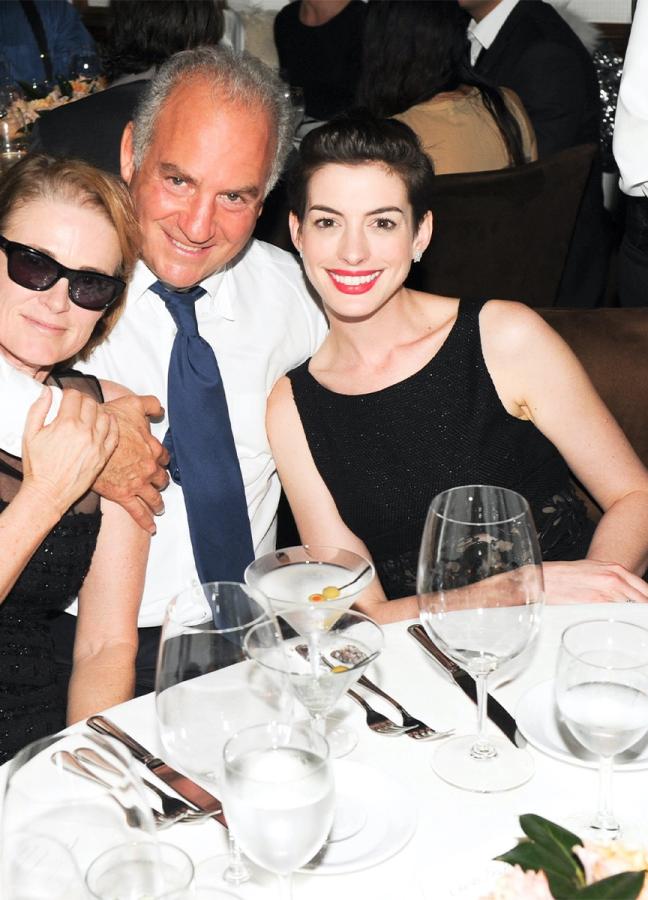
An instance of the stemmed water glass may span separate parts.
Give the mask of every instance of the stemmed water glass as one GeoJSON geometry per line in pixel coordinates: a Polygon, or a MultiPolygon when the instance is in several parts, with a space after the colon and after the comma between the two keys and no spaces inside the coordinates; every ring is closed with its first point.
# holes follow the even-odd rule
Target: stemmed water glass
{"type": "MultiPolygon", "coordinates": [[[[0,846],[2,857],[0,871],[0,895],[6,900],[76,900],[86,897],[82,879],[94,859],[103,852],[126,842],[157,848],[157,838],[153,816],[142,782],[132,766],[132,760],[108,739],[92,734],[71,734],[40,739],[24,748],[7,764],[1,823],[0,846]],[[90,746],[113,766],[115,774],[110,789],[71,773],[66,766],[66,754],[81,746],[90,746]]],[[[151,897],[158,896],[154,891],[149,891],[151,897]]]]}
{"type": "Polygon", "coordinates": [[[245,729],[228,741],[224,749],[223,799],[230,827],[247,856],[259,865],[278,875],[282,900],[291,900],[291,873],[312,859],[324,843],[332,822],[335,804],[334,783],[325,739],[303,724],[270,723],[245,729]]]}
{"type": "Polygon", "coordinates": [[[419,559],[417,588],[421,622],[429,636],[447,656],[469,671],[476,678],[478,699],[478,735],[450,739],[437,749],[433,764],[438,775],[455,786],[479,792],[489,792],[510,789],[527,781],[533,773],[533,760],[526,751],[518,750],[502,736],[486,734],[487,677],[503,663],[519,656],[528,646],[538,632],[543,602],[543,583],[540,552],[528,503],[521,495],[502,487],[475,485],[458,487],[441,493],[432,501],[425,525],[419,559]]]}
{"type": "Polygon", "coordinates": [[[562,636],[558,659],[555,689],[557,706],[564,722],[570,731],[581,744],[600,758],[598,810],[589,825],[601,837],[616,838],[620,831],[620,825],[612,809],[612,775],[615,756],[633,745],[648,732],[648,629],[628,622],[609,620],[595,620],[577,623],[567,628],[562,636]]]}
{"type": "MultiPolygon", "coordinates": [[[[243,727],[271,720],[288,721],[292,713],[292,695],[282,675],[261,669],[249,660],[243,649],[244,639],[252,627],[262,623],[268,625],[268,639],[280,646],[281,641],[268,603],[264,597],[241,583],[213,582],[197,586],[182,593],[169,603],[162,629],[156,676],[156,707],[160,738],[170,759],[209,789],[220,784],[223,747],[228,738],[243,727]]],[[[222,878],[230,884],[240,884],[250,877],[235,843],[231,840],[229,859],[216,858],[200,867],[198,876],[215,884],[222,878]]]]}
{"type": "MultiPolygon", "coordinates": [[[[384,636],[381,628],[365,615],[327,604],[312,603],[292,606],[277,614],[276,619],[284,639],[281,647],[275,644],[271,627],[266,622],[251,629],[245,641],[245,649],[249,656],[264,669],[286,675],[296,698],[307,711],[315,731],[326,737],[332,757],[344,756],[355,748],[358,738],[355,732],[339,724],[327,730],[325,721],[341,697],[358,679],[383,648],[384,636]]],[[[343,795],[338,795],[334,822],[328,837],[329,843],[346,840],[359,832],[366,822],[366,809],[356,802],[351,802],[343,795]]]]}

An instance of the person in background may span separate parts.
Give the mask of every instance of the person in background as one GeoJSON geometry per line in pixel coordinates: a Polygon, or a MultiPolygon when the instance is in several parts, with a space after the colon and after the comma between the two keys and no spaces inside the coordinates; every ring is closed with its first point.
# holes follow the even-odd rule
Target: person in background
{"type": "MultiPolygon", "coordinates": [[[[457,0],[472,18],[468,28],[471,63],[478,74],[491,82],[514,90],[521,100],[534,128],[540,159],[570,147],[588,143],[599,144],[600,98],[598,83],[592,59],[585,47],[570,27],[551,4],[540,0],[457,0]]],[[[601,162],[597,152],[585,189],[558,294],[557,306],[592,307],[601,302],[605,291],[611,241],[610,228],[603,205],[601,162]]]]}
{"type": "Polygon", "coordinates": [[[158,66],[176,52],[198,46],[219,44],[223,33],[222,10],[209,0],[111,0],[108,34],[104,52],[104,67],[111,84],[108,89],[43,114],[34,125],[30,149],[62,157],[80,158],[100,168],[118,175],[120,171],[119,147],[123,130],[132,117],[137,103],[158,66]]]}
{"type": "Polygon", "coordinates": [[[454,0],[372,0],[367,9],[362,72],[358,92],[358,102],[378,117],[395,116],[413,129],[433,163],[436,174],[493,170],[532,161],[537,158],[535,138],[531,124],[517,95],[511,90],[492,87],[470,69],[466,59],[467,41],[466,35],[467,17],[454,0]]]}
{"type": "Polygon", "coordinates": [[[0,183],[0,353],[8,366],[32,379],[39,396],[28,414],[20,460],[0,451],[0,761],[5,761],[26,743],[65,727],[67,678],[57,671],[51,625],[78,592],[79,614],[67,708],[67,722],[73,722],[132,697],[137,640],[137,614],[143,586],[149,537],[123,510],[89,490],[118,442],[117,421],[97,402],[124,394],[120,386],[96,380],[69,367],[76,356],[87,354],[110,334],[124,307],[125,282],[138,255],[138,228],[127,191],[117,180],[82,163],[35,156],[19,162],[0,183]],[[43,424],[51,402],[51,387],[67,388],[57,416],[50,425],[43,424]]]}
{"type": "Polygon", "coordinates": [[[306,115],[317,120],[325,120],[351,107],[360,73],[364,21],[366,6],[362,0],[298,0],[284,6],[277,14],[274,24],[274,35],[282,78],[292,86],[302,88],[306,115]]]}
{"type": "Polygon", "coordinates": [[[625,230],[618,257],[618,290],[620,306],[648,307],[648,51],[648,3],[644,0],[637,1],[621,79],[613,139],[613,150],[620,174],[620,187],[625,195],[626,209],[625,230]]]}
{"type": "Polygon", "coordinates": [[[291,232],[309,279],[322,298],[331,331],[316,354],[277,383],[269,400],[267,426],[273,455],[303,543],[343,547],[373,559],[379,580],[356,605],[381,622],[416,617],[416,562],[429,503],[438,492],[463,484],[495,484],[518,491],[529,500],[543,554],[546,594],[549,603],[648,599],[648,586],[641,577],[648,563],[648,474],[568,346],[532,309],[511,301],[441,297],[403,287],[413,259],[423,252],[432,236],[433,211],[428,208],[433,169],[412,131],[401,122],[351,114],[321,126],[304,137],[289,186],[291,232]],[[570,469],[605,511],[595,529],[570,482],[570,469]]]}
{"type": "Polygon", "coordinates": [[[73,5],[65,0],[0,0],[0,55],[8,63],[11,77],[17,82],[32,85],[72,75],[70,68],[75,54],[96,53],[94,41],[86,29],[73,5]]]}

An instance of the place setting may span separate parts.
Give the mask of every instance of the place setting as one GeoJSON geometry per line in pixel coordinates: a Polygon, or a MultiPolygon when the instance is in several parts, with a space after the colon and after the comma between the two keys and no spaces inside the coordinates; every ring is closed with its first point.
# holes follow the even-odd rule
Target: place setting
{"type": "MultiPolygon", "coordinates": [[[[357,743],[357,735],[338,719],[332,729],[325,726],[328,716],[380,655],[384,641],[383,629],[366,616],[349,609],[353,599],[373,577],[373,567],[358,555],[303,548],[309,555],[305,574],[294,569],[281,592],[271,579],[272,601],[251,574],[248,584],[210,583],[188,590],[171,601],[163,625],[157,669],[155,703],[159,741],[152,738],[147,748],[107,716],[92,716],[86,724],[107,747],[118,742],[136,774],[138,786],[148,798],[148,827],[163,849],[168,828],[174,841],[201,860],[192,872],[191,890],[210,890],[210,896],[253,897],[268,887],[267,871],[286,879],[293,869],[310,876],[348,873],[371,867],[394,855],[410,840],[416,829],[417,804],[402,783],[389,772],[345,758],[357,743]]],[[[61,771],[76,784],[89,783],[109,796],[115,788],[116,769],[108,754],[98,751],[84,730],[73,747],[52,751],[61,771]]],[[[370,690],[381,693],[381,702],[391,704],[393,721],[373,710],[360,695],[356,697],[365,707],[359,723],[382,741],[417,731],[417,741],[444,736],[410,715],[375,683],[367,681],[370,690]]],[[[137,817],[131,805],[119,801],[112,810],[127,830],[137,817]]],[[[295,565],[296,547],[276,554],[295,565]]],[[[113,893],[106,886],[103,899],[121,896],[122,878],[113,893]]],[[[88,859],[77,864],[89,879],[88,859]]],[[[123,870],[134,861],[122,858],[117,865],[123,870]]],[[[152,884],[151,896],[165,896],[152,884]]]]}
{"type": "MultiPolygon", "coordinates": [[[[557,896],[549,859],[556,853],[567,854],[571,891],[603,878],[604,858],[632,882],[627,846],[640,833],[627,816],[615,817],[610,791],[612,763],[632,773],[645,766],[648,731],[648,630],[635,623],[605,620],[573,622],[543,667],[555,677],[534,683],[526,676],[530,650],[541,637],[544,581],[527,503],[516,493],[487,486],[469,486],[440,494],[431,505],[422,540],[417,583],[420,623],[383,626],[351,607],[374,577],[373,566],[359,555],[334,548],[304,546],[279,549],[252,563],[244,583],[212,582],[190,588],[170,602],[162,630],[154,696],[137,701],[154,709],[153,719],[122,716],[121,709],[90,717],[83,726],[30,746],[8,765],[2,823],[3,837],[16,852],[4,855],[3,878],[20,900],[140,900],[281,897],[299,896],[322,897],[310,880],[352,877],[386,863],[413,844],[408,863],[425,847],[431,804],[465,817],[480,794],[495,817],[494,827],[475,844],[443,891],[452,900],[496,900],[509,896],[557,896]],[[600,767],[600,802],[588,811],[586,794],[573,815],[550,819],[536,814],[536,750],[548,756],[554,766],[600,767]],[[517,705],[508,703],[508,687],[489,696],[486,678],[516,662],[515,680],[527,681],[517,705]],[[519,796],[524,807],[516,835],[495,813],[499,795],[519,796]],[[477,713],[477,733],[465,734],[466,708],[467,700],[477,713]],[[403,674],[416,671],[415,685],[403,674]]],[[[454,856],[438,860],[436,878],[421,893],[432,898],[454,856]]]]}

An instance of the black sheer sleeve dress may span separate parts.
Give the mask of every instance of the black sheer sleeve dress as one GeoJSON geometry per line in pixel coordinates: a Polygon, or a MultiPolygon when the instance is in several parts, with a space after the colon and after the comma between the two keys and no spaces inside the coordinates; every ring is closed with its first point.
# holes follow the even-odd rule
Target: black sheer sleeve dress
{"type": "MultiPolygon", "coordinates": [[[[99,530],[101,517],[98,495],[88,492],[75,503],[42,542],[0,607],[0,764],[30,742],[65,727],[67,682],[60,685],[58,681],[49,622],[70,604],[77,594],[89,569],[99,530]]],[[[0,511],[6,508],[18,491],[22,478],[22,461],[0,450],[0,511]]],[[[103,400],[99,383],[93,378],[69,370],[50,375],[46,383],[79,390],[90,395],[99,402],[103,400]]]]}

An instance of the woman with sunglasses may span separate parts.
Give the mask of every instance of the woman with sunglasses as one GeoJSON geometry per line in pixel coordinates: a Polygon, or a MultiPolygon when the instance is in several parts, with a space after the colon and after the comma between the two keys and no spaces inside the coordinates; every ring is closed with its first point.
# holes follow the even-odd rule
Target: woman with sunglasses
{"type": "Polygon", "coordinates": [[[497,484],[521,492],[530,502],[544,560],[548,602],[648,601],[648,586],[641,578],[648,562],[648,474],[565,342],[531,309],[508,301],[448,298],[409,290],[403,285],[412,263],[426,248],[432,236],[432,214],[428,207],[433,171],[413,132],[401,122],[351,114],[313,130],[303,140],[289,187],[291,233],[310,281],[321,297],[331,331],[315,356],[277,383],[269,399],[267,426],[273,454],[303,542],[343,547],[372,557],[380,580],[357,605],[380,622],[417,617],[416,570],[422,530],[430,502],[439,491],[463,484],[497,484]],[[570,469],[605,511],[596,529],[571,487],[570,469]]]}
{"type": "Polygon", "coordinates": [[[67,719],[72,722],[132,696],[137,638],[136,623],[148,548],[147,536],[119,506],[99,499],[89,488],[116,446],[117,423],[95,402],[123,395],[124,389],[77,373],[69,366],[107,336],[121,313],[126,279],[138,255],[138,231],[127,191],[118,180],[80,162],[35,156],[19,162],[0,181],[0,355],[3,361],[44,384],[42,395],[30,410],[24,435],[22,461],[0,450],[0,762],[10,757],[26,743],[64,727],[67,719]],[[79,615],[69,696],[58,680],[49,623],[79,595],[79,615]],[[51,400],[50,384],[66,389],[57,418],[45,425],[51,400]]]}

